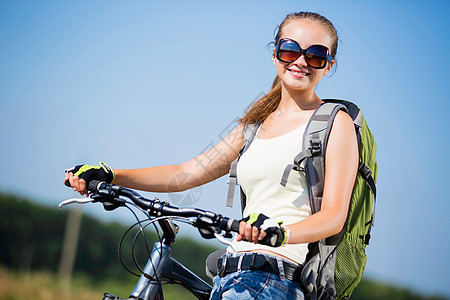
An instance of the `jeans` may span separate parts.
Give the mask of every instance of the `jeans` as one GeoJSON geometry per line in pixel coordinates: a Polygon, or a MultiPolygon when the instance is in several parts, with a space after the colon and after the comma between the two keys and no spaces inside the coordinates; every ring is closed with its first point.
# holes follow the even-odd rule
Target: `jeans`
{"type": "Polygon", "coordinates": [[[300,287],[296,282],[286,279],[282,280],[279,276],[270,273],[253,270],[247,270],[228,274],[223,277],[216,276],[214,279],[214,284],[210,299],[212,300],[221,299],[232,299],[234,300],[249,299],[304,299],[304,295],[300,287]]]}

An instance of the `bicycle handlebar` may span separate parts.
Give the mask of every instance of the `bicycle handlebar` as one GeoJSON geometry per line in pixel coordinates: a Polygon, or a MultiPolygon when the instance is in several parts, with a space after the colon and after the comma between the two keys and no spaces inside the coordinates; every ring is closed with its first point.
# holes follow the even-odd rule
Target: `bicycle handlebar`
{"type": "Polygon", "coordinates": [[[99,194],[103,197],[103,201],[95,198],[94,195],[94,201],[109,202],[117,202],[116,205],[121,205],[122,202],[120,201],[119,196],[123,196],[128,198],[132,201],[139,207],[154,216],[172,216],[189,218],[192,217],[197,218],[196,226],[200,228],[206,228],[211,229],[217,232],[222,230],[227,233],[232,232],[239,232],[239,227],[240,221],[217,214],[213,212],[195,208],[183,208],[169,205],[167,202],[163,202],[156,199],[154,200],[146,199],[134,190],[128,189],[121,186],[95,180],[91,180],[88,186],[88,190],[99,194]]]}
{"type": "MultiPolygon", "coordinates": [[[[120,196],[128,197],[136,206],[147,212],[150,216],[157,217],[171,217],[196,218],[192,225],[198,228],[202,237],[207,239],[216,237],[220,240],[220,234],[224,231],[226,237],[231,237],[230,233],[233,232],[239,233],[239,229],[240,221],[217,214],[213,212],[195,208],[184,208],[172,206],[166,201],[161,201],[157,199],[151,200],[145,198],[135,191],[121,186],[95,180],[91,180],[88,185],[88,190],[95,193],[90,196],[93,202],[101,202],[106,210],[112,210],[120,206],[124,206],[126,201],[120,198],[120,196]]],[[[270,236],[266,236],[264,244],[275,247],[278,237],[276,233],[272,233],[270,236]]],[[[60,206],[65,205],[70,203],[61,203],[60,206]]],[[[229,242],[220,241],[226,244],[230,245],[229,242]]]]}

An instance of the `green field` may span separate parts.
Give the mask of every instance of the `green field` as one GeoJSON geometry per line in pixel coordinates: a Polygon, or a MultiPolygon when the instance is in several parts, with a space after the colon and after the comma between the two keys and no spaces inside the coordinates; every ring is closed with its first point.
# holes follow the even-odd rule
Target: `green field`
{"type": "MultiPolygon", "coordinates": [[[[0,266],[0,300],[22,300],[26,299],[41,300],[75,300],[102,299],[102,295],[106,291],[125,299],[133,288],[136,281],[130,280],[126,281],[110,280],[98,281],[92,282],[88,277],[80,275],[75,276],[70,286],[64,285],[51,273],[40,271],[34,271],[29,274],[25,274],[11,271],[0,266]]],[[[355,300],[359,299],[370,300],[380,299],[387,300],[391,299],[406,300],[443,300],[447,298],[437,296],[425,297],[412,293],[405,289],[401,289],[390,286],[378,284],[365,280],[359,286],[352,297],[355,300]]],[[[172,285],[164,285],[164,290],[165,300],[197,299],[181,287],[172,285]]]]}
{"type": "MultiPolygon", "coordinates": [[[[76,276],[70,285],[65,285],[58,280],[55,275],[45,272],[39,271],[35,271],[29,274],[24,274],[10,271],[5,268],[0,268],[0,300],[22,300],[26,299],[41,300],[58,300],[62,299],[67,300],[73,299],[82,300],[102,299],[104,291],[106,291],[123,298],[128,297],[134,286],[134,281],[125,282],[114,280],[109,280],[93,283],[87,277],[81,276],[76,276]]],[[[165,299],[171,299],[175,300],[186,299],[197,299],[179,286],[165,285],[164,290],[165,299]]]]}

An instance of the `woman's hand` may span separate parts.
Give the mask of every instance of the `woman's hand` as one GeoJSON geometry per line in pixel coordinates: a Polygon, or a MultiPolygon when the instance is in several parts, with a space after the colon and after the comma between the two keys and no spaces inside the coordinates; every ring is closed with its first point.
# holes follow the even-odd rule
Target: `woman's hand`
{"type": "Polygon", "coordinates": [[[78,191],[82,195],[87,195],[88,193],[87,188],[91,180],[97,180],[106,182],[110,183],[114,180],[115,176],[113,171],[108,165],[101,161],[99,166],[89,165],[85,164],[76,166],[72,168],[66,170],[65,175],[65,185],[73,188],[74,191],[78,191]]]}
{"type": "Polygon", "coordinates": [[[239,234],[237,234],[236,239],[238,241],[247,241],[256,244],[266,236],[266,232],[263,230],[261,230],[257,227],[243,221],[240,222],[239,230],[239,234]]]}
{"type": "Polygon", "coordinates": [[[287,237],[286,229],[281,226],[282,221],[279,223],[263,214],[256,213],[252,213],[247,217],[242,219],[240,223],[239,232],[236,238],[237,241],[245,240],[252,243],[256,244],[258,243],[274,247],[278,247],[286,243],[287,237]]]}

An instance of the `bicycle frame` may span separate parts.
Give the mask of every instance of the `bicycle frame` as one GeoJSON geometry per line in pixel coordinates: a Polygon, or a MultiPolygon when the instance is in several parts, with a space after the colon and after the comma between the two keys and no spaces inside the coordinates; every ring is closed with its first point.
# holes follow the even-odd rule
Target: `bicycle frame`
{"type": "Polygon", "coordinates": [[[163,295],[161,281],[166,280],[170,283],[175,283],[180,284],[199,299],[209,299],[212,287],[201,278],[171,257],[172,251],[172,245],[178,230],[171,220],[167,219],[163,219],[158,221],[163,232],[162,242],[155,242],[152,251],[151,256],[148,260],[141,276],[130,296],[132,298],[147,300],[154,299],[163,299],[163,295]]]}

